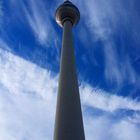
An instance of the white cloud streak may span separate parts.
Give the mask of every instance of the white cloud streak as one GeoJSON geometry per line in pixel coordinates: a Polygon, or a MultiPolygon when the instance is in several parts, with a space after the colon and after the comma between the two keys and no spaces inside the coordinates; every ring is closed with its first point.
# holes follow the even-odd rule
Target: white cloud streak
{"type": "Polygon", "coordinates": [[[86,134],[86,139],[89,140],[94,140],[92,139],[99,140],[105,139],[114,140],[139,140],[139,132],[140,128],[135,125],[137,124],[130,123],[126,118],[124,119],[117,120],[115,121],[111,119],[113,118],[109,118],[106,116],[95,117],[87,116],[85,118],[85,131],[87,135],[86,134]]]}
{"type": "Polygon", "coordinates": [[[89,107],[93,107],[94,109],[94,107],[100,109],[104,111],[110,112],[114,112],[121,109],[125,109],[137,111],[140,111],[140,103],[137,101],[135,101],[127,97],[124,97],[118,96],[112,93],[113,94],[110,94],[102,90],[97,89],[97,90],[92,88],[92,87],[86,84],[84,85],[82,85],[80,89],[81,89],[81,96],[83,104],[89,107]]]}
{"type": "Polygon", "coordinates": [[[0,0],[0,28],[1,26],[2,18],[3,14],[2,5],[2,1],[0,0]]]}
{"type": "Polygon", "coordinates": [[[45,3],[41,0],[28,0],[27,2],[28,6],[22,1],[20,2],[22,3],[20,3],[23,8],[25,15],[30,26],[32,30],[33,31],[35,36],[41,45],[47,46],[47,43],[49,43],[49,41],[53,35],[54,38],[55,32],[50,21],[50,17],[51,19],[49,12],[51,11],[45,7],[45,3]]]}
{"type": "Polygon", "coordinates": [[[2,39],[0,37],[0,48],[3,49],[7,51],[11,51],[11,49],[10,49],[8,44],[2,39]]]}
{"type": "MultiPolygon", "coordinates": [[[[30,139],[39,140],[37,139],[44,140],[46,139],[51,140],[53,136],[54,117],[56,101],[57,85],[58,77],[52,77],[49,71],[41,68],[10,53],[1,49],[0,50],[0,99],[0,136],[1,139],[10,140],[28,140],[30,139]]],[[[112,122],[109,118],[105,116],[100,116],[96,117],[86,114],[83,110],[84,116],[84,120],[86,136],[87,139],[90,140],[94,139],[97,140],[108,138],[111,140],[132,140],[131,137],[134,140],[137,140],[139,127],[137,127],[135,123],[139,118],[139,117],[132,118],[112,122]],[[121,133],[119,134],[118,130],[121,130],[121,133]],[[126,133],[129,132],[129,135],[126,133]],[[105,131],[108,130],[108,132],[105,131]]],[[[136,111],[140,111],[140,103],[131,99],[120,97],[116,95],[110,95],[104,91],[100,90],[95,90],[87,84],[83,84],[80,88],[81,93],[82,105],[83,107],[86,106],[93,108],[97,108],[108,112],[112,112],[118,109],[130,109],[136,111]]]]}
{"type": "MultiPolygon", "coordinates": [[[[119,54],[116,48],[119,46],[116,46],[116,45],[112,36],[116,34],[120,29],[124,29],[124,27],[127,31],[129,27],[129,30],[133,35],[138,32],[137,30],[139,26],[139,22],[137,25],[136,23],[130,24],[128,24],[135,20],[133,19],[135,14],[135,18],[139,20],[139,19],[135,10],[134,3],[134,1],[129,1],[128,0],[127,5],[121,0],[115,1],[115,2],[111,0],[103,1],[105,0],[89,0],[88,2],[83,0],[82,1],[78,0],[75,0],[79,6],[81,14],[82,19],[85,19],[86,28],[90,31],[92,36],[91,37],[94,41],[99,40],[103,42],[103,47],[105,67],[104,70],[104,75],[106,79],[110,84],[115,83],[117,87],[119,87],[123,86],[124,82],[127,81],[132,84],[135,84],[137,81],[137,76],[130,61],[129,57],[125,54],[121,56],[119,54]]],[[[84,28],[82,33],[79,34],[81,38],[81,40],[86,40],[87,38],[85,34],[86,34],[84,28]]],[[[137,38],[136,35],[135,38],[137,38]]],[[[93,60],[93,55],[92,58],[93,60]]]]}
{"type": "Polygon", "coordinates": [[[120,59],[120,58],[116,50],[116,48],[113,42],[112,44],[110,40],[110,42],[106,42],[105,46],[104,47],[105,66],[105,70],[104,71],[106,79],[112,83],[116,83],[118,86],[118,87],[122,88],[121,87],[126,81],[132,83],[132,84],[136,84],[137,83],[137,79],[138,75],[136,75],[136,74],[133,67],[132,66],[130,62],[129,57],[124,55],[123,58],[120,59]]]}
{"type": "Polygon", "coordinates": [[[32,139],[36,140],[40,139],[43,140],[52,138],[53,125],[54,115],[54,111],[56,100],[57,76],[56,78],[52,78],[49,71],[44,70],[35,65],[9,53],[0,49],[0,78],[1,76],[0,83],[0,115],[1,113],[0,120],[0,126],[1,124],[0,133],[0,138],[7,140],[15,140],[32,139]]]}

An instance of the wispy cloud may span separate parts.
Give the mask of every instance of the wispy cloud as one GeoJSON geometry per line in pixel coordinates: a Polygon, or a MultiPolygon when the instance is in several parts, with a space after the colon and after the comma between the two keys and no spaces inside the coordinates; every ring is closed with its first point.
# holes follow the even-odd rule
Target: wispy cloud
{"type": "Polygon", "coordinates": [[[119,87],[121,87],[126,81],[132,84],[136,84],[137,80],[137,77],[139,77],[136,73],[131,63],[130,59],[127,55],[123,54],[125,55],[122,57],[120,57],[113,42],[111,44],[111,40],[110,42],[106,42],[103,51],[104,49],[105,64],[105,68],[104,72],[106,79],[112,83],[114,83],[119,87]]]}
{"type": "Polygon", "coordinates": [[[122,119],[122,118],[115,121],[111,117],[107,117],[105,114],[104,116],[100,116],[96,117],[86,116],[85,119],[85,129],[87,136],[86,134],[86,139],[89,140],[95,139],[96,140],[106,139],[113,140],[139,140],[139,133],[140,129],[136,124],[129,122],[127,118],[122,119]]]}
{"type": "Polygon", "coordinates": [[[0,48],[7,51],[11,51],[11,49],[10,49],[8,44],[2,39],[0,37],[0,48]]]}
{"type": "Polygon", "coordinates": [[[41,0],[29,0],[25,2],[24,1],[20,1],[20,6],[22,7],[25,14],[25,16],[29,25],[31,28],[36,38],[39,42],[40,44],[46,46],[50,46],[46,44],[48,44],[50,39],[53,38],[54,38],[55,32],[54,27],[53,29],[52,24],[50,20],[51,19],[51,15],[48,13],[50,13],[49,9],[46,8],[46,3],[48,2],[44,2],[41,0]]]}
{"type": "Polygon", "coordinates": [[[116,51],[114,50],[116,49],[114,45],[109,42],[110,43],[105,44],[104,49],[105,65],[105,69],[104,71],[106,79],[112,83],[114,82],[118,84],[119,86],[123,84],[124,76],[121,70],[121,64],[120,66],[121,61],[119,64],[118,60],[119,58],[116,51]]]}
{"type": "MultiPolygon", "coordinates": [[[[51,76],[51,73],[47,70],[41,68],[21,58],[1,49],[0,50],[0,78],[0,115],[0,124],[1,126],[0,131],[0,135],[1,139],[12,140],[20,140],[25,139],[27,140],[32,139],[36,140],[39,139],[44,140],[46,139],[51,140],[53,136],[54,117],[55,113],[57,87],[58,77],[51,76]]],[[[96,140],[107,138],[114,140],[131,140],[133,136],[133,140],[138,140],[138,132],[139,128],[135,123],[139,118],[137,113],[137,117],[130,117],[129,119],[119,120],[118,122],[114,121],[113,122],[114,118],[108,118],[108,116],[96,116],[87,114],[83,109],[86,138],[89,140],[95,139],[96,140]],[[120,134],[118,130],[122,130],[120,134]],[[129,135],[126,134],[129,130],[129,135]]],[[[91,87],[87,84],[83,83],[80,88],[81,93],[82,105],[93,109],[96,108],[108,112],[114,112],[119,109],[126,109],[136,111],[140,111],[140,103],[134,100],[127,98],[120,97],[116,95],[111,95],[102,90],[96,90],[91,87]]]]}
{"type": "Polygon", "coordinates": [[[104,111],[111,112],[115,112],[115,111],[123,109],[136,111],[140,111],[140,103],[138,101],[130,99],[131,98],[118,96],[117,95],[105,92],[105,91],[98,89],[94,89],[90,86],[88,85],[84,85],[80,87],[81,91],[81,96],[83,104],[89,107],[97,108],[102,110],[104,111]]]}
{"type": "Polygon", "coordinates": [[[2,5],[2,1],[0,0],[0,25],[1,27],[1,23],[2,19],[1,21],[3,14],[2,5]]]}
{"type": "Polygon", "coordinates": [[[0,102],[0,124],[1,126],[0,131],[0,135],[1,139],[11,140],[32,139],[36,140],[39,139],[43,140],[48,139],[48,140],[52,138],[53,126],[54,121],[54,116],[56,99],[57,77],[52,77],[49,71],[44,70],[35,65],[20,58],[4,50],[0,49],[0,78],[1,76],[0,85],[0,97],[1,95],[0,102]]]}
{"type": "MultiPolygon", "coordinates": [[[[43,0],[10,0],[6,6],[8,5],[10,7],[7,7],[10,12],[11,9],[12,13],[6,13],[6,11],[4,10],[2,10],[2,6],[3,2],[4,1],[0,0],[0,23],[2,15],[5,15],[5,22],[2,28],[2,36],[6,36],[7,38],[11,38],[11,36],[9,37],[8,29],[3,29],[8,27],[5,26],[8,26],[9,28],[13,28],[12,24],[16,25],[20,24],[20,28],[27,27],[24,29],[29,30],[31,30],[36,41],[43,46],[47,47],[51,47],[50,42],[51,39],[51,43],[57,40],[56,34],[53,26],[51,22],[52,16],[50,13],[51,9],[52,8],[48,9],[47,8],[48,1],[44,2],[43,0]],[[56,38],[55,39],[55,40],[52,39],[56,38]],[[27,28],[28,27],[30,28],[27,28]]],[[[19,33],[22,34],[22,32],[19,33]]]]}
{"type": "MultiPolygon", "coordinates": [[[[113,37],[115,35],[119,35],[121,39],[121,37],[122,37],[120,33],[121,30],[129,31],[129,32],[136,39],[138,36],[139,23],[137,24],[131,21],[134,21],[134,18],[139,21],[139,18],[136,12],[135,7],[134,1],[128,1],[128,3],[127,4],[120,0],[114,2],[111,0],[106,1],[102,0],[98,0],[82,1],[75,0],[79,6],[82,17],[82,21],[84,21],[86,26],[82,28],[86,27],[86,31],[90,32],[92,36],[91,37],[92,40],[96,41],[100,40],[103,44],[102,47],[104,54],[104,65],[105,63],[104,71],[104,75],[106,79],[109,84],[115,83],[117,87],[119,87],[123,86],[125,80],[132,84],[136,83],[137,76],[129,58],[128,54],[123,54],[125,53],[120,51],[123,49],[121,47],[118,53],[118,47],[113,37]],[[135,36],[137,33],[137,37],[135,36]],[[87,10],[82,10],[85,9],[87,10]]],[[[86,34],[84,29],[81,29],[84,31],[79,35],[81,38],[81,40],[86,40],[86,46],[88,44],[85,35],[86,34]]],[[[92,58],[93,60],[93,56],[91,56],[92,58]]]]}

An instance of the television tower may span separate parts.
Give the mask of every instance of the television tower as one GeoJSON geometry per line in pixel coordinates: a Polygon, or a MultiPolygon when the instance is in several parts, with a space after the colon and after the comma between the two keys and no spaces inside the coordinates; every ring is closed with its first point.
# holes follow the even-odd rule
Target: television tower
{"type": "Polygon", "coordinates": [[[58,91],[57,104],[55,125],[54,136],[54,140],[85,140],[82,115],[81,108],[81,107],[78,84],[76,70],[75,62],[74,49],[73,39],[72,30],[73,26],[75,26],[78,22],[80,18],[80,13],[77,7],[69,1],[67,0],[61,5],[60,5],[56,11],[56,21],[63,29],[63,36],[62,43],[61,58],[60,71],[59,84],[58,91]]]}

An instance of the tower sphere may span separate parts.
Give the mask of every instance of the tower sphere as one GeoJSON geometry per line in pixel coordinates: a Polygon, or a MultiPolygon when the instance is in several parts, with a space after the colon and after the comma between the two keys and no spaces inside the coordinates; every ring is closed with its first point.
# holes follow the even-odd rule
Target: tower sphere
{"type": "Polygon", "coordinates": [[[65,1],[62,5],[60,5],[56,11],[56,21],[62,28],[64,23],[66,20],[72,21],[71,22],[74,27],[78,22],[80,18],[80,13],[77,7],[69,1],[65,1]]]}

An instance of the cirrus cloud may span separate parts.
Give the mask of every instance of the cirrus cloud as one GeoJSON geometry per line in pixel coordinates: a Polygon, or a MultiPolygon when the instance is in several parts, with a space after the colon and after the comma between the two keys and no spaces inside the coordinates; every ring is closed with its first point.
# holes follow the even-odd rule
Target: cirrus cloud
{"type": "MultiPolygon", "coordinates": [[[[53,136],[55,109],[56,104],[57,86],[58,76],[52,76],[49,71],[41,68],[36,65],[10,53],[1,49],[0,50],[0,78],[0,115],[0,126],[1,124],[0,133],[0,138],[8,140],[20,140],[25,139],[27,140],[32,139],[36,140],[39,139],[44,140],[46,139],[51,140],[53,136]]],[[[80,88],[83,112],[86,137],[89,140],[95,139],[96,140],[107,138],[114,140],[133,140],[138,140],[138,134],[139,128],[135,122],[140,118],[138,117],[129,116],[128,120],[127,115],[126,113],[124,119],[120,118],[119,117],[117,123],[113,117],[107,117],[109,112],[115,113],[116,110],[123,109],[136,111],[140,111],[140,103],[134,100],[117,96],[118,95],[110,95],[102,90],[96,90],[91,87],[84,82],[80,88]],[[106,111],[105,115],[98,115],[98,117],[90,114],[86,112],[84,108],[88,106],[93,109],[93,113],[95,108],[106,111]],[[118,135],[118,130],[121,130],[121,134],[118,135]],[[108,128],[108,132],[104,131],[108,128]],[[126,134],[129,132],[129,135],[126,134]]]]}

